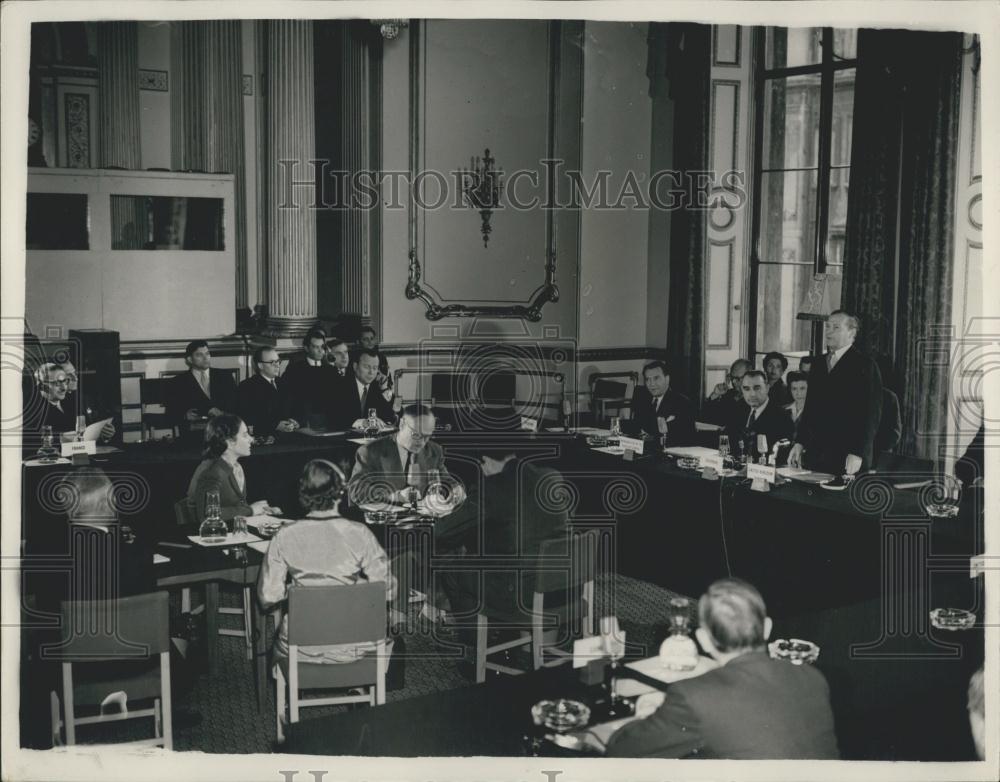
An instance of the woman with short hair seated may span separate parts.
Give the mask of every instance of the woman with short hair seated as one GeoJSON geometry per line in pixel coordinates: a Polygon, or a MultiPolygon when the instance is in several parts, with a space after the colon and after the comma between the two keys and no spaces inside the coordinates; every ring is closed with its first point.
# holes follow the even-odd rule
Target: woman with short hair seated
{"type": "Polygon", "coordinates": [[[205,518],[206,494],[212,491],[218,492],[221,518],[227,521],[236,516],[247,516],[265,514],[281,514],[280,508],[270,506],[265,499],[248,504],[244,471],[238,459],[250,455],[253,439],[242,419],[235,415],[221,414],[209,420],[206,425],[203,460],[196,469],[190,481],[187,494],[188,502],[195,512],[196,519],[199,523],[205,518]]]}
{"type": "MultiPolygon", "coordinates": [[[[283,525],[271,541],[261,569],[258,584],[258,596],[265,611],[287,598],[289,581],[295,586],[352,586],[362,581],[386,583],[386,602],[392,601],[396,591],[396,580],[390,571],[388,559],[380,543],[366,525],[340,517],[339,505],[345,494],[345,476],[337,466],[327,460],[315,459],[306,464],[299,482],[299,503],[308,511],[305,518],[283,525]]],[[[364,643],[298,647],[300,658],[313,663],[353,663],[367,652],[376,650],[373,641],[364,643]]],[[[275,641],[275,654],[284,657],[288,655],[286,614],[275,641]]]]}

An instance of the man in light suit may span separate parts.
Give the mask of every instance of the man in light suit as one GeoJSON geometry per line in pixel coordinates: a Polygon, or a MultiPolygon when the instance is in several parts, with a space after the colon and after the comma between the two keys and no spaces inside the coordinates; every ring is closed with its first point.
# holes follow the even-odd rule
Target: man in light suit
{"type": "Polygon", "coordinates": [[[655,437],[660,435],[658,419],[663,418],[667,429],[667,444],[673,446],[693,444],[695,437],[695,412],[693,404],[684,396],[671,390],[669,370],[664,362],[659,360],[648,363],[643,369],[644,386],[635,389],[631,403],[631,419],[624,427],[633,434],[645,433],[655,437]]]}
{"type": "Polygon", "coordinates": [[[789,455],[788,465],[839,475],[853,475],[874,465],[874,445],[881,419],[883,400],[881,374],[875,362],[854,346],[859,326],[857,318],[839,309],[830,315],[824,326],[825,341],[828,351],[824,359],[815,361],[809,373],[809,401],[800,419],[795,443],[789,455]]]}
{"type": "Polygon", "coordinates": [[[699,601],[699,628],[695,631],[700,645],[719,663],[719,667],[704,674],[671,684],[660,706],[648,716],[631,721],[612,735],[607,745],[608,756],[678,758],[687,756],[724,759],[838,759],[839,755],[827,682],[821,673],[813,667],[770,658],[764,645],[772,626],[759,592],[749,583],[733,578],[714,582],[699,601]]]}
{"type": "Polygon", "coordinates": [[[196,430],[203,431],[205,426],[199,424],[203,418],[216,416],[225,413],[235,414],[237,403],[237,393],[236,384],[231,373],[211,368],[211,355],[207,342],[203,340],[194,340],[185,347],[185,361],[190,370],[169,379],[166,397],[167,415],[186,433],[196,430]]]}
{"type": "Polygon", "coordinates": [[[443,449],[431,440],[437,422],[431,408],[420,404],[413,404],[403,408],[399,430],[396,434],[376,440],[359,448],[355,455],[355,462],[348,486],[348,496],[353,504],[369,502],[410,502],[413,488],[422,495],[431,481],[437,479],[456,489],[461,489],[451,478],[445,465],[443,449]]]}

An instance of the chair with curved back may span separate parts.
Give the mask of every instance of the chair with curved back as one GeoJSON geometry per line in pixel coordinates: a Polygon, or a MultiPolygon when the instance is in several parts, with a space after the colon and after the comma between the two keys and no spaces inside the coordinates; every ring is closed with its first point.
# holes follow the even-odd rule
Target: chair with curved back
{"type": "Polygon", "coordinates": [[[542,542],[535,570],[529,621],[525,624],[522,617],[495,613],[488,608],[477,615],[476,682],[484,682],[487,669],[514,675],[526,672],[506,664],[490,661],[490,655],[530,644],[533,669],[558,665],[572,659],[572,653],[558,648],[559,640],[566,640],[578,630],[583,638],[595,635],[594,600],[598,550],[598,533],[594,530],[570,531],[567,535],[542,542]],[[508,630],[520,623],[524,625],[519,638],[488,645],[489,622],[491,618],[508,630]],[[568,631],[560,639],[559,629],[568,631]],[[546,661],[546,654],[554,658],[546,661]]]}
{"type": "Polygon", "coordinates": [[[276,725],[278,741],[283,741],[287,699],[288,722],[297,723],[302,707],[365,702],[375,706],[385,703],[385,684],[388,661],[386,634],[387,623],[386,586],[383,581],[346,586],[289,586],[287,607],[288,625],[287,633],[288,657],[279,657],[274,667],[276,682],[276,725]],[[375,650],[363,655],[355,662],[337,664],[308,662],[299,657],[298,647],[361,643],[375,643],[375,650]],[[314,689],[342,689],[365,688],[367,693],[303,699],[300,691],[314,689]]]}

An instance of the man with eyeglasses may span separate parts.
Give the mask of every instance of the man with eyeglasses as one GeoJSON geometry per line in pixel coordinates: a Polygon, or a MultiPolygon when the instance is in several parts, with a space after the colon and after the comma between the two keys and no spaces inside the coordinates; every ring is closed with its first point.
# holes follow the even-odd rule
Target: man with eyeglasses
{"type": "Polygon", "coordinates": [[[281,361],[276,350],[267,346],[261,346],[254,351],[253,358],[256,373],[238,386],[238,413],[248,427],[253,427],[254,436],[266,436],[278,432],[291,432],[298,428],[298,422],[284,415],[286,404],[284,388],[279,379],[281,361]]]}
{"type": "MultiPolygon", "coordinates": [[[[76,431],[77,415],[84,415],[84,412],[77,409],[69,395],[70,380],[62,367],[54,363],[47,363],[36,369],[35,377],[39,394],[45,401],[44,407],[38,419],[40,426],[51,426],[57,444],[62,433],[76,431]]],[[[100,438],[106,440],[114,436],[116,429],[110,421],[102,429],[100,438]]]]}
{"type": "MultiPolygon", "coordinates": [[[[67,360],[58,364],[66,374],[67,384],[66,406],[80,415],[85,415],[89,422],[103,418],[113,417],[115,411],[103,410],[98,410],[99,405],[96,399],[80,386],[79,376],[77,370],[72,362],[67,360]]],[[[112,421],[108,421],[102,430],[100,437],[104,440],[108,440],[114,437],[116,430],[112,421]]]]}
{"type": "Polygon", "coordinates": [[[399,429],[395,435],[378,439],[359,448],[355,456],[355,462],[348,487],[348,494],[352,503],[385,502],[409,503],[415,494],[422,497],[430,483],[440,481],[456,494],[452,501],[457,502],[464,498],[464,492],[448,473],[442,448],[431,440],[437,422],[430,407],[420,404],[412,404],[403,408],[399,429]]]}

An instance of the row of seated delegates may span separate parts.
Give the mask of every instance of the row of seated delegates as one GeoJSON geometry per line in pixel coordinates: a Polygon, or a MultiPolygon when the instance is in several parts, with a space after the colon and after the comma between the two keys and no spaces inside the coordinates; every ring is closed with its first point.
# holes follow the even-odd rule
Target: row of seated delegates
{"type": "MultiPolygon", "coordinates": [[[[388,559],[382,546],[367,525],[340,517],[340,508],[345,492],[345,477],[339,468],[329,461],[318,459],[306,464],[299,482],[299,503],[307,512],[305,518],[283,524],[270,543],[260,571],[257,590],[260,603],[267,610],[286,600],[290,583],[297,586],[350,586],[362,581],[386,583],[386,602],[394,601],[397,581],[390,571],[388,559]]],[[[299,653],[310,662],[336,664],[355,662],[360,656],[375,649],[375,643],[299,647],[299,653]]],[[[285,611],[274,645],[275,656],[288,658],[287,632],[288,615],[285,611]]],[[[391,654],[391,638],[386,646],[391,654]]]]}
{"type": "MultiPolygon", "coordinates": [[[[93,422],[94,414],[83,406],[83,402],[78,397],[75,369],[67,361],[66,365],[51,363],[42,364],[35,372],[36,388],[44,404],[37,420],[39,429],[43,426],[51,426],[54,437],[54,442],[58,444],[60,434],[76,430],[78,416],[85,415],[88,424],[93,422]],[[72,381],[64,366],[74,369],[72,381]]],[[[115,436],[116,431],[113,421],[108,421],[101,430],[100,439],[108,440],[115,436]]]]}
{"type": "Polygon", "coordinates": [[[166,412],[183,436],[198,436],[204,429],[207,418],[225,413],[235,413],[237,406],[237,387],[231,372],[211,368],[211,353],[206,340],[193,340],[185,347],[185,362],[190,369],[169,379],[166,394],[166,412]]]}
{"type": "Polygon", "coordinates": [[[695,440],[695,407],[688,398],[670,388],[670,372],[665,361],[656,360],[645,365],[642,370],[644,385],[636,387],[631,402],[631,419],[623,424],[623,428],[632,434],[658,437],[665,433],[667,446],[680,446],[693,444],[695,440]]]}
{"type": "Polygon", "coordinates": [[[266,499],[248,502],[248,496],[245,475],[239,459],[250,455],[254,442],[245,423],[238,416],[223,413],[211,418],[206,424],[204,449],[202,459],[190,480],[187,494],[188,504],[194,511],[196,519],[200,523],[205,517],[206,496],[208,492],[217,492],[219,496],[220,514],[223,520],[229,520],[236,516],[266,515],[281,515],[281,508],[270,506],[266,499]]]}
{"type": "MultiPolygon", "coordinates": [[[[635,718],[612,734],[606,746],[606,755],[622,757],[749,759],[839,759],[828,683],[817,668],[770,658],[765,645],[772,627],[762,595],[751,584],[733,577],[713,582],[699,600],[697,640],[719,666],[701,675],[670,684],[669,694],[655,693],[640,697],[635,718]]],[[[580,737],[593,744],[592,733],[580,737]]]]}

